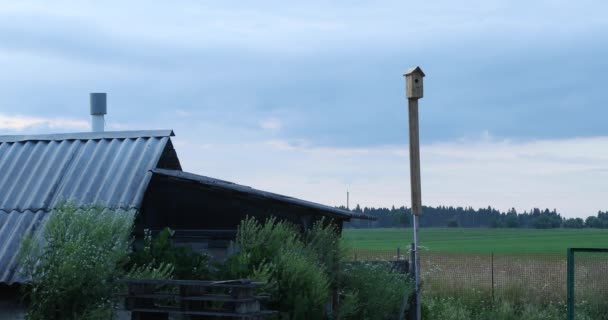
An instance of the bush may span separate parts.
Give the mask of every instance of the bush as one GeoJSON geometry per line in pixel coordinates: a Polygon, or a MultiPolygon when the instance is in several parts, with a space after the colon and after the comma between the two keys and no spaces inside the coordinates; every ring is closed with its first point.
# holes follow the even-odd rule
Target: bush
{"type": "Polygon", "coordinates": [[[269,283],[263,290],[271,296],[268,307],[281,312],[282,316],[291,319],[319,319],[323,317],[324,304],[328,301],[330,281],[325,271],[325,267],[318,258],[318,254],[306,245],[296,228],[292,225],[285,222],[278,222],[273,218],[268,219],[263,225],[253,218],[246,218],[239,226],[235,243],[238,253],[228,259],[226,263],[225,278],[248,278],[269,283]]]}
{"type": "Polygon", "coordinates": [[[25,240],[21,253],[22,265],[25,278],[32,279],[26,293],[30,301],[28,319],[107,319],[112,314],[113,300],[118,288],[114,281],[122,275],[122,265],[126,262],[135,211],[110,210],[97,206],[91,206],[84,208],[77,208],[71,204],[67,203],[59,206],[51,212],[42,232],[42,239],[29,238],[25,240]]]}
{"type": "Polygon", "coordinates": [[[166,274],[172,274],[174,278],[180,279],[201,280],[209,279],[211,273],[209,264],[210,258],[207,254],[200,253],[195,251],[189,247],[181,246],[175,246],[171,239],[173,232],[170,228],[164,228],[158,235],[153,238],[149,229],[145,231],[143,247],[137,250],[134,250],[130,256],[129,268],[140,268],[144,266],[151,270],[164,270],[166,274]],[[167,268],[171,268],[171,272],[167,273],[167,268]]]}
{"type": "Polygon", "coordinates": [[[324,307],[330,300],[331,287],[341,293],[341,304],[330,318],[339,319],[395,319],[399,313],[404,297],[411,292],[411,285],[406,275],[391,274],[388,264],[344,264],[346,252],[337,229],[331,222],[323,219],[314,223],[311,229],[302,234],[294,225],[271,218],[263,224],[252,218],[247,218],[241,222],[234,245],[236,253],[226,261],[226,278],[248,278],[268,283],[264,290],[272,299],[267,306],[271,309],[280,311],[283,318],[294,319],[322,319],[327,317],[324,312],[324,307]]]}
{"type": "Polygon", "coordinates": [[[333,288],[337,288],[342,274],[341,269],[341,265],[348,254],[348,252],[341,239],[336,226],[324,218],[313,224],[312,228],[305,233],[304,242],[309,251],[316,256],[316,259],[324,269],[325,273],[329,276],[330,283],[333,288]]]}
{"type": "Polygon", "coordinates": [[[344,297],[340,312],[340,318],[345,319],[368,319],[373,320],[394,319],[398,314],[405,298],[411,295],[413,288],[412,284],[407,275],[391,273],[390,266],[386,263],[377,262],[369,263],[359,263],[353,262],[346,265],[343,271],[344,275],[343,283],[341,287],[344,297]]]}

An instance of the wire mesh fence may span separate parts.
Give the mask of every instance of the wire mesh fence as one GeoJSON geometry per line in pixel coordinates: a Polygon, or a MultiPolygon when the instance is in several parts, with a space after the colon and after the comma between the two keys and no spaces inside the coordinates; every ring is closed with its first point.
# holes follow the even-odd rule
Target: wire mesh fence
{"type": "Polygon", "coordinates": [[[385,260],[387,261],[400,260],[404,259],[407,260],[409,256],[409,251],[398,248],[394,250],[385,250],[363,249],[351,249],[349,258],[354,261],[366,261],[385,260]]]}
{"type": "MultiPolygon", "coordinates": [[[[484,295],[490,300],[502,300],[517,302],[564,305],[566,301],[567,275],[567,261],[566,254],[473,254],[435,253],[420,251],[422,289],[423,295],[439,295],[460,296],[469,294],[484,295]]],[[[608,302],[608,253],[601,256],[588,254],[576,257],[576,291],[577,303],[590,304],[593,298],[601,297],[608,302]]],[[[408,259],[410,252],[399,250],[358,250],[351,251],[351,260],[383,260],[408,259]]],[[[604,312],[608,311],[605,307],[604,312]]]]}
{"type": "Polygon", "coordinates": [[[568,297],[568,320],[577,319],[583,319],[587,316],[591,315],[594,319],[608,319],[608,249],[596,249],[575,248],[569,249],[568,256],[568,277],[567,281],[568,297]]]}

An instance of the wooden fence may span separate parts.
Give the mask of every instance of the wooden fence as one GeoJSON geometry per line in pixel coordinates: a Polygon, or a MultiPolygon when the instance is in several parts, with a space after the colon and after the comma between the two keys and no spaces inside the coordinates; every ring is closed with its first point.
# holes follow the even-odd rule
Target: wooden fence
{"type": "Polygon", "coordinates": [[[265,283],[247,281],[245,280],[213,281],[124,279],[120,281],[127,284],[128,290],[125,295],[125,309],[132,312],[132,319],[168,319],[169,315],[180,315],[187,319],[212,319],[216,318],[231,319],[264,319],[269,315],[274,314],[274,311],[262,310],[260,301],[269,297],[256,295],[256,290],[265,283]]]}

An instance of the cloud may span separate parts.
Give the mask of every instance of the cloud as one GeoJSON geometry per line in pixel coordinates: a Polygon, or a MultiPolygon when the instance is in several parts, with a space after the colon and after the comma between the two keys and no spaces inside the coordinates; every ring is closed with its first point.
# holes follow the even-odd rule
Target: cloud
{"type": "Polygon", "coordinates": [[[596,2],[592,5],[583,5],[569,1],[554,1],[549,4],[521,1],[476,1],[463,7],[461,3],[446,0],[431,2],[387,1],[380,5],[372,1],[342,2],[332,3],[317,1],[286,5],[278,1],[259,1],[254,4],[226,1],[216,3],[183,1],[177,6],[173,3],[151,3],[147,1],[106,1],[103,5],[93,2],[56,1],[52,7],[35,1],[25,1],[0,7],[0,32],[3,46],[26,50],[41,51],[89,60],[103,61],[115,59],[133,64],[142,60],[149,62],[176,61],[165,57],[185,55],[193,59],[204,54],[209,49],[245,50],[251,52],[279,53],[300,56],[335,51],[350,52],[354,50],[374,51],[375,46],[389,48],[434,47],[438,43],[456,43],[474,38],[495,39],[492,43],[537,41],[547,38],[559,39],[584,35],[607,26],[603,14],[607,4],[596,2]],[[523,4],[527,10],[520,10],[523,4]]]}
{"type": "Polygon", "coordinates": [[[20,115],[8,115],[0,113],[0,130],[14,131],[33,130],[42,128],[51,129],[74,130],[74,129],[81,130],[91,127],[87,121],[75,119],[57,117],[51,118],[35,117],[20,115]]]}
{"type": "Polygon", "coordinates": [[[268,118],[259,122],[259,124],[262,129],[274,131],[279,131],[283,126],[283,124],[281,120],[276,118],[268,118]]]}
{"type": "MultiPolygon", "coordinates": [[[[500,140],[483,137],[477,140],[470,139],[448,142],[424,144],[421,151],[422,169],[423,203],[429,205],[448,205],[481,207],[494,206],[504,211],[512,207],[522,211],[537,207],[555,208],[567,216],[585,217],[606,209],[605,192],[608,188],[608,137],[518,141],[500,140]]],[[[299,145],[283,140],[273,140],[266,142],[253,142],[239,145],[217,144],[203,158],[197,153],[178,151],[185,170],[229,180],[259,188],[332,205],[344,205],[346,188],[350,190],[352,202],[367,206],[409,205],[409,171],[407,145],[395,145],[368,147],[317,147],[309,145],[299,145]],[[246,154],[247,161],[241,161],[246,154]]]]}
{"type": "Polygon", "coordinates": [[[180,117],[188,117],[192,116],[192,113],[188,111],[180,109],[176,109],[178,110],[175,110],[176,115],[180,117]]]}
{"type": "Polygon", "coordinates": [[[109,95],[108,128],[113,130],[174,128],[179,137],[183,162],[200,173],[224,177],[330,204],[341,204],[347,186],[362,206],[408,203],[407,148],[407,113],[401,71],[419,63],[427,73],[425,95],[420,108],[424,197],[425,203],[528,208],[534,206],[556,207],[571,215],[586,215],[602,206],[600,191],[606,191],[605,143],[608,93],[603,86],[608,46],[600,40],[608,35],[607,2],[559,0],[548,2],[477,0],[464,4],[448,0],[430,2],[312,1],[297,3],[278,1],[237,1],[206,2],[186,0],[178,2],[122,1],[94,2],[54,1],[52,6],[42,2],[25,0],[0,5],[0,61],[1,133],[88,130],[88,122],[66,115],[87,116],[87,93],[105,90],[109,95]]]}
{"type": "Polygon", "coordinates": [[[212,119],[231,128],[247,126],[282,135],[288,140],[301,139],[328,146],[371,146],[401,143],[405,135],[407,118],[401,73],[409,65],[421,64],[428,75],[421,110],[421,137],[425,143],[476,134],[489,127],[496,137],[525,138],[549,138],[608,134],[603,118],[608,117],[608,109],[601,107],[608,98],[601,75],[608,72],[604,57],[608,54],[608,45],[596,39],[606,38],[608,23],[603,14],[606,4],[581,5],[577,2],[559,1],[532,4],[522,1],[473,1],[468,7],[454,1],[418,2],[388,1],[380,5],[372,1],[332,2],[313,1],[295,5],[270,0],[247,4],[228,1],[216,2],[180,1],[179,7],[173,3],[123,2],[90,2],[56,1],[53,6],[26,0],[0,6],[0,94],[3,112],[50,117],[56,112],[78,114],[88,91],[108,91],[112,116],[119,118],[139,118],[143,124],[176,106],[183,117],[165,125],[178,127],[188,118],[212,119]],[[274,111],[279,108],[288,109],[288,116],[274,111]],[[265,119],[276,117],[280,122],[265,119]]]}

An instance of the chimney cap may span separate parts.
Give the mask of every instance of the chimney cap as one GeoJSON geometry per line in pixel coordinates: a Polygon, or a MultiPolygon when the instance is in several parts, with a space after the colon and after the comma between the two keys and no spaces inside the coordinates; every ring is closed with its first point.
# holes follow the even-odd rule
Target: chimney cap
{"type": "Polygon", "coordinates": [[[106,93],[90,93],[90,111],[91,115],[103,115],[107,114],[107,97],[106,93]]]}

